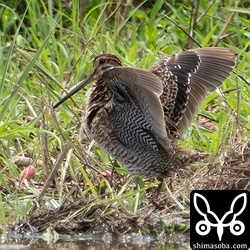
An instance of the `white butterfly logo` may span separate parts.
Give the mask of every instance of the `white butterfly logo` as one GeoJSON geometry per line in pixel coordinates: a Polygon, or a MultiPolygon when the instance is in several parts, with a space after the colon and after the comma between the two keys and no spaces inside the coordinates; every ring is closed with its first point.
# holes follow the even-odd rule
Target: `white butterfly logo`
{"type": "Polygon", "coordinates": [[[208,234],[210,231],[212,226],[217,228],[217,233],[219,240],[220,241],[221,241],[223,233],[224,233],[224,227],[229,227],[232,234],[236,236],[241,235],[245,230],[245,226],[242,221],[238,220],[236,220],[236,217],[240,215],[244,210],[246,207],[247,201],[247,197],[246,193],[239,194],[239,195],[235,197],[231,204],[230,209],[229,211],[225,213],[221,219],[219,219],[217,215],[212,211],[210,210],[210,206],[207,200],[203,195],[196,193],[195,192],[193,200],[194,206],[197,212],[204,217],[204,218],[205,219],[200,221],[196,224],[195,229],[198,234],[203,236],[208,234]],[[236,202],[243,197],[243,204],[241,208],[238,212],[234,212],[236,202]],[[198,199],[202,199],[205,203],[206,211],[202,212],[198,205],[197,201],[198,199]],[[229,214],[233,214],[233,216],[232,220],[228,223],[223,223],[229,214]],[[217,223],[213,223],[209,221],[207,214],[208,215],[209,214],[214,217],[217,223]]]}

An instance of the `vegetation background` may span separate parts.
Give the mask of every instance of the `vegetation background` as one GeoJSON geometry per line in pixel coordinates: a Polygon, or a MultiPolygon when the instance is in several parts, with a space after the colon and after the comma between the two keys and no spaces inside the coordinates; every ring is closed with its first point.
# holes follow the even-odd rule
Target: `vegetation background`
{"type": "MultiPolygon", "coordinates": [[[[94,57],[104,52],[116,54],[126,66],[148,69],[158,58],[191,48],[217,46],[228,47],[236,53],[236,66],[234,71],[218,92],[211,93],[202,105],[199,115],[180,143],[187,147],[211,153],[210,162],[201,163],[187,175],[177,175],[173,178],[174,186],[168,179],[163,187],[164,192],[156,202],[163,205],[161,214],[188,211],[189,191],[195,188],[236,188],[234,181],[242,188],[249,188],[249,184],[242,185],[242,180],[249,181],[249,176],[245,177],[245,172],[235,172],[234,178],[230,186],[225,180],[230,181],[227,171],[223,185],[217,185],[225,162],[233,162],[224,155],[232,148],[241,155],[249,146],[250,110],[250,55],[249,51],[250,35],[249,2],[232,0],[194,1],[94,1],[10,0],[0,1],[0,175],[0,233],[6,236],[11,226],[27,220],[32,224],[35,214],[41,218],[53,211],[59,211],[81,202],[85,203],[85,210],[78,209],[74,216],[69,213],[57,219],[81,220],[100,211],[98,216],[111,216],[114,211],[131,216],[145,214],[143,207],[148,206],[158,181],[150,182],[140,179],[140,188],[136,186],[123,167],[105,154],[86,137],[82,125],[82,114],[85,108],[86,88],[55,110],[51,108],[67,91],[91,72],[94,57]],[[28,166],[35,167],[36,174],[32,180],[20,179],[20,172],[28,166]],[[206,119],[209,125],[205,127],[198,122],[201,117],[206,119]],[[33,207],[36,200],[38,207],[33,207]]],[[[56,221],[51,218],[45,221],[41,219],[40,224],[33,224],[40,232],[56,221]]],[[[234,162],[234,167],[238,167],[238,161],[234,162]]],[[[66,224],[70,230],[72,225],[66,224]]]]}

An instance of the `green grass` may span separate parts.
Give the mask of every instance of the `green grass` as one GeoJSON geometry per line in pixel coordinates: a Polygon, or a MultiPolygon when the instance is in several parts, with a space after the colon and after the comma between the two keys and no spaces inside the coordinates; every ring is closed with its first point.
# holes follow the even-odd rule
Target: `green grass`
{"type": "MultiPolygon", "coordinates": [[[[237,137],[249,137],[250,119],[250,92],[249,81],[250,77],[249,28],[250,22],[246,11],[234,8],[239,1],[216,1],[211,5],[206,1],[200,1],[196,20],[192,19],[195,13],[188,1],[184,3],[173,1],[158,1],[154,4],[146,1],[134,6],[130,3],[126,5],[116,1],[89,1],[79,6],[79,1],[72,1],[72,6],[67,6],[67,1],[7,1],[0,4],[0,97],[0,227],[0,231],[6,233],[7,225],[14,224],[26,218],[27,212],[40,192],[43,184],[59,157],[63,146],[67,143],[74,149],[65,154],[68,161],[64,161],[58,168],[56,179],[56,187],[47,190],[39,203],[47,202],[48,207],[55,208],[61,205],[67,199],[80,199],[93,200],[97,203],[114,204],[129,213],[136,214],[146,196],[146,192],[156,186],[157,182],[150,183],[142,181],[140,191],[131,184],[132,180],[126,177],[126,171],[120,164],[113,161],[95,145],[89,150],[90,141],[80,129],[82,124],[81,110],[85,108],[86,89],[75,95],[74,102],[70,99],[53,112],[52,106],[72,87],[91,72],[94,57],[104,51],[116,54],[126,66],[135,66],[148,69],[158,58],[183,50],[200,46],[221,46],[231,48],[237,55],[237,63],[234,73],[225,82],[221,88],[221,95],[212,92],[201,106],[200,115],[208,117],[217,130],[213,133],[204,129],[195,121],[180,144],[216,155],[220,151],[227,150],[237,137]],[[27,156],[33,160],[32,164],[38,170],[34,181],[28,186],[20,182],[19,175],[22,168],[13,162],[14,156],[27,156]],[[97,175],[104,171],[111,171],[116,169],[111,181],[101,180],[97,175]],[[194,42],[188,37],[191,29],[193,32],[194,42]],[[40,159],[44,162],[43,166],[38,164],[40,159]]],[[[177,205],[181,211],[183,206],[176,200],[177,205]]],[[[188,196],[188,191],[182,196],[188,196]]]]}

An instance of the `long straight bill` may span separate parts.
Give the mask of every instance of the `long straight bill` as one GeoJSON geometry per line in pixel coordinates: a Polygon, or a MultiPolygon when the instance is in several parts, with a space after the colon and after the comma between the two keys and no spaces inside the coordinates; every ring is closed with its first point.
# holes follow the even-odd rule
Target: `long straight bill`
{"type": "Polygon", "coordinates": [[[78,83],[76,87],[74,88],[65,96],[53,106],[53,109],[57,108],[60,105],[73,95],[79,91],[85,86],[92,81],[93,77],[93,74],[92,74],[85,79],[79,83],[78,83]]]}

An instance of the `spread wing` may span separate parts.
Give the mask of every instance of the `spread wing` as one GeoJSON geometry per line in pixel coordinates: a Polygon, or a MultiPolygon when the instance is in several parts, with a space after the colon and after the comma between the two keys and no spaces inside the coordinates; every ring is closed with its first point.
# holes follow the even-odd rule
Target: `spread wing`
{"type": "Polygon", "coordinates": [[[208,92],[212,91],[219,87],[222,83],[229,75],[234,65],[234,54],[230,49],[224,48],[216,48],[212,47],[210,48],[204,48],[184,51],[158,61],[151,67],[150,71],[156,75],[161,79],[163,87],[163,93],[161,96],[161,100],[164,110],[165,121],[168,120],[173,123],[173,125],[177,127],[181,135],[184,133],[198,111],[198,109],[205,98],[208,92]]]}
{"type": "Polygon", "coordinates": [[[102,77],[106,83],[114,85],[119,84],[123,85],[129,93],[138,104],[140,108],[145,116],[147,120],[152,126],[152,133],[156,136],[157,140],[165,149],[169,150],[170,146],[169,139],[167,135],[166,130],[164,119],[164,115],[160,98],[163,89],[160,79],[150,72],[142,69],[137,68],[121,67],[113,67],[103,72],[102,77]]]}

